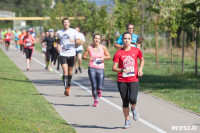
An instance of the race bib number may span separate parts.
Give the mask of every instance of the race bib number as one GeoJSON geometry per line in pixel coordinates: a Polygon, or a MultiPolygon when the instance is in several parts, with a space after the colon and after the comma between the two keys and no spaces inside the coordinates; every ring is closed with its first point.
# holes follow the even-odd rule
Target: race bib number
{"type": "Polygon", "coordinates": [[[6,36],[6,39],[10,39],[10,37],[8,36],[6,36]]]}
{"type": "Polygon", "coordinates": [[[93,59],[93,65],[96,66],[101,65],[103,62],[104,61],[100,58],[95,58],[97,59],[93,59]]]}
{"type": "Polygon", "coordinates": [[[26,46],[29,47],[31,46],[31,43],[26,43],[26,46]]]}
{"type": "Polygon", "coordinates": [[[24,37],[22,35],[21,39],[22,41],[24,37]]]}
{"type": "Polygon", "coordinates": [[[127,67],[132,70],[128,73],[124,73],[123,71],[122,76],[123,77],[130,77],[135,76],[135,72],[134,67],[127,67]]]}
{"type": "Polygon", "coordinates": [[[46,48],[44,47],[42,47],[42,51],[45,52],[46,52],[46,48]]]}

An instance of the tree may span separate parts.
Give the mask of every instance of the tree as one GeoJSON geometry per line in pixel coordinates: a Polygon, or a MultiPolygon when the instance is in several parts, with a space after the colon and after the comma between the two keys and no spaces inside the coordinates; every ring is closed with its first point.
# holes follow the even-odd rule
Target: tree
{"type": "Polygon", "coordinates": [[[151,4],[149,4],[150,6],[146,9],[149,11],[153,14],[154,18],[153,16],[153,22],[155,34],[155,41],[156,47],[155,45],[156,56],[157,68],[159,68],[159,64],[158,53],[158,26],[160,22],[160,12],[161,8],[160,1],[158,0],[152,0],[152,1],[150,0],[149,3],[151,4]]]}
{"type": "Polygon", "coordinates": [[[190,10],[186,13],[185,17],[187,18],[187,23],[189,23],[193,25],[196,29],[197,33],[196,37],[195,52],[195,74],[197,77],[198,73],[198,52],[199,38],[199,34],[200,18],[200,2],[199,0],[195,0],[192,2],[187,4],[186,3],[184,7],[187,9],[188,9],[190,10]]]}

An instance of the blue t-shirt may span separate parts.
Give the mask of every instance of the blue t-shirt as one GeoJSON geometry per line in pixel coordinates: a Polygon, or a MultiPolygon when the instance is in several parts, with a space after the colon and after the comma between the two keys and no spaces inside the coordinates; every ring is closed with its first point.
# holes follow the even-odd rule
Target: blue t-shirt
{"type": "Polygon", "coordinates": [[[37,36],[36,32],[32,32],[31,34],[36,40],[36,34],[37,36]]]}
{"type": "Polygon", "coordinates": [[[15,32],[14,34],[16,42],[17,41],[19,40],[18,36],[20,35],[20,32],[15,32]]]}
{"type": "MultiPolygon", "coordinates": [[[[138,37],[139,36],[133,33],[132,36],[132,42],[135,43],[137,42],[138,37]]],[[[124,45],[122,39],[122,35],[120,35],[120,36],[116,42],[117,44],[124,45]]],[[[137,46],[135,45],[134,45],[135,47],[137,46]]]]}

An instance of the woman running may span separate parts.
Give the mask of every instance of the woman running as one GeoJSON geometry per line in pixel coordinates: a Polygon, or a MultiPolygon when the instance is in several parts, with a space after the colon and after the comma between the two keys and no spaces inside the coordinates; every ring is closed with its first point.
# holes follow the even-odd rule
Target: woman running
{"type": "Polygon", "coordinates": [[[139,87],[139,83],[138,76],[142,76],[143,74],[142,70],[144,65],[144,59],[140,50],[140,49],[132,47],[131,46],[132,34],[129,32],[124,32],[122,36],[124,47],[117,51],[114,56],[113,59],[113,67],[112,69],[114,72],[118,72],[118,77],[117,81],[118,89],[120,93],[122,99],[123,105],[123,111],[125,119],[125,123],[124,128],[125,129],[130,127],[129,112],[129,102],[131,106],[131,111],[133,115],[133,118],[135,121],[138,120],[139,116],[136,106],[138,91],[139,87]],[[140,60],[140,67],[138,71],[138,65],[137,58],[141,59],[140,60]]]}
{"type": "Polygon", "coordinates": [[[24,49],[26,56],[26,57],[27,70],[30,70],[31,63],[31,59],[33,51],[34,45],[36,42],[35,38],[32,36],[30,31],[28,31],[26,36],[24,38],[24,49]]]}
{"type": "Polygon", "coordinates": [[[104,79],[104,60],[108,60],[111,59],[110,53],[109,52],[106,47],[101,44],[101,35],[99,34],[95,34],[93,37],[93,39],[94,43],[90,46],[88,46],[83,55],[83,59],[88,60],[90,60],[89,64],[88,73],[92,86],[92,94],[94,99],[94,103],[93,106],[96,107],[98,106],[98,101],[97,97],[101,97],[102,95],[102,91],[104,79]],[[87,57],[87,56],[89,52],[89,57],[87,57]]]}

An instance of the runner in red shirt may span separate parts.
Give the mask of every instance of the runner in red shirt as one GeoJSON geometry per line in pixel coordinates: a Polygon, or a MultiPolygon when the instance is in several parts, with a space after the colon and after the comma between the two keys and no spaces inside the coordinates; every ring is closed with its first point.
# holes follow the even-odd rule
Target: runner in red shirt
{"type": "Polygon", "coordinates": [[[23,57],[24,55],[24,37],[27,35],[25,30],[23,29],[21,34],[18,36],[19,40],[20,48],[20,53],[23,57]]]}
{"type": "Polygon", "coordinates": [[[5,43],[6,49],[7,51],[10,45],[10,43],[12,39],[12,35],[10,30],[9,29],[7,33],[5,33],[4,37],[5,39],[5,43]]]}
{"type": "Polygon", "coordinates": [[[124,47],[117,51],[114,56],[113,59],[113,68],[112,68],[114,72],[118,72],[118,77],[117,81],[118,89],[120,93],[123,103],[123,111],[125,119],[125,124],[123,128],[125,128],[125,129],[130,127],[129,112],[129,102],[131,105],[131,110],[133,114],[133,118],[134,120],[138,120],[139,116],[136,106],[138,91],[139,87],[139,83],[138,76],[142,76],[143,74],[142,70],[144,65],[144,59],[140,50],[140,49],[132,47],[131,46],[132,37],[131,33],[127,32],[126,32],[122,34],[122,39],[124,46],[124,47]],[[138,71],[138,64],[137,59],[139,58],[140,60],[140,67],[138,71]]]}
{"type": "Polygon", "coordinates": [[[36,42],[35,38],[32,36],[30,31],[28,31],[26,36],[24,38],[24,49],[26,56],[27,70],[30,70],[31,60],[32,55],[33,51],[34,45],[36,42]]]}

